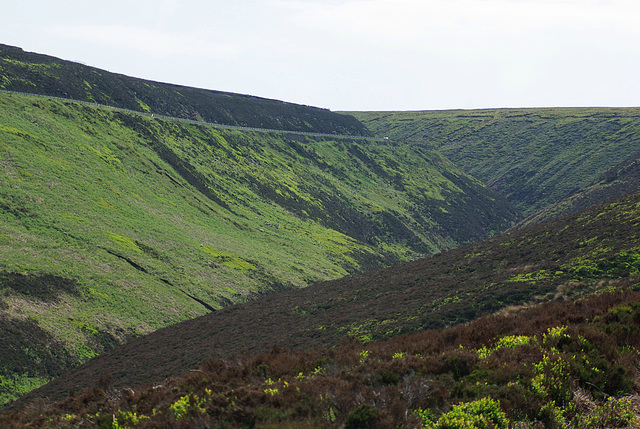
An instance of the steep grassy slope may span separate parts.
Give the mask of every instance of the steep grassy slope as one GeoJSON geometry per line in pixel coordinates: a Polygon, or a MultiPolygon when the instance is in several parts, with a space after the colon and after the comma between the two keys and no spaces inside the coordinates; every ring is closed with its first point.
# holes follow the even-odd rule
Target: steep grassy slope
{"type": "Polygon", "coordinates": [[[167,377],[178,375],[212,357],[228,359],[247,350],[251,354],[265,351],[274,345],[299,349],[334,346],[349,336],[365,341],[386,339],[405,333],[463,323],[500,310],[508,312],[550,300],[563,300],[616,289],[623,285],[633,290],[640,290],[640,191],[620,199],[556,221],[529,227],[482,242],[387,269],[356,275],[294,291],[275,294],[162,329],[102,355],[26,397],[62,397],[71,390],[94,385],[98,374],[108,373],[116,388],[141,386],[150,383],[160,383],[167,377]]]}
{"type": "Polygon", "coordinates": [[[236,125],[263,128],[339,134],[364,135],[368,132],[365,127],[352,117],[337,114],[324,109],[250,96],[147,81],[109,72],[49,56],[26,52],[19,48],[0,44],[0,89],[69,98],[139,111],[230,125],[236,125]]]}
{"type": "Polygon", "coordinates": [[[505,109],[462,111],[384,112],[351,112],[377,135],[431,144],[466,172],[478,178],[512,202],[525,217],[555,203],[590,184],[599,176],[637,152],[640,145],[640,108],[584,108],[580,109],[505,109]]]}
{"type": "Polygon", "coordinates": [[[363,345],[356,341],[346,341],[336,348],[299,351],[276,348],[257,356],[237,356],[228,360],[209,359],[188,374],[141,388],[111,388],[109,376],[103,376],[96,385],[52,405],[35,402],[17,409],[0,412],[0,424],[10,428],[35,427],[68,428],[84,427],[135,428],[181,427],[352,428],[548,428],[637,428],[640,424],[640,388],[636,371],[640,362],[640,293],[631,293],[621,288],[576,302],[550,303],[515,314],[486,317],[465,325],[398,337],[392,341],[363,345]]]}
{"type": "Polygon", "coordinates": [[[640,152],[633,155],[626,160],[612,168],[582,190],[577,192],[546,208],[526,218],[514,227],[521,227],[529,224],[541,222],[585,209],[594,204],[601,203],[615,198],[638,189],[640,189],[640,152]]]}
{"type": "Polygon", "coordinates": [[[487,236],[508,226],[514,214],[496,194],[462,172],[436,153],[420,147],[398,146],[368,140],[315,138],[295,134],[267,133],[223,129],[144,116],[96,106],[0,92],[0,378],[0,392],[6,400],[131,337],[276,290],[304,287],[312,283],[415,258],[420,253],[433,253],[487,236]]]}

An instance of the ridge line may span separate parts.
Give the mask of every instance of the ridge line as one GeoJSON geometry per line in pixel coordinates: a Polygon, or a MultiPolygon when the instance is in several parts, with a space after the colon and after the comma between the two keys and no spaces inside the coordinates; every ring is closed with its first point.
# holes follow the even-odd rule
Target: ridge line
{"type": "Polygon", "coordinates": [[[14,94],[41,97],[51,99],[85,104],[112,109],[119,111],[141,115],[153,118],[159,118],[172,121],[186,122],[193,124],[211,126],[217,128],[234,129],[250,131],[284,133],[289,133],[320,137],[345,138],[350,138],[377,141],[388,141],[388,138],[372,137],[366,136],[309,132],[301,131],[250,127],[217,123],[170,116],[148,112],[139,111],[108,105],[87,101],[56,96],[0,89],[0,92],[14,94]]]}

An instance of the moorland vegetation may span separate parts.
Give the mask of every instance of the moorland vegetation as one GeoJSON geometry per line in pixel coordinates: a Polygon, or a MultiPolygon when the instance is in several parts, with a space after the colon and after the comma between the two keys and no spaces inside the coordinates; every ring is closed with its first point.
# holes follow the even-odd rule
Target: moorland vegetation
{"type": "Polygon", "coordinates": [[[2,361],[2,398],[12,398],[115,345],[159,328],[277,290],[304,287],[312,283],[409,260],[493,235],[512,224],[516,213],[501,197],[430,149],[362,139],[319,137],[281,132],[246,131],[182,122],[74,102],[20,94],[0,93],[0,280],[1,320],[5,345],[14,344],[12,362],[2,361]]]}
{"type": "Polygon", "coordinates": [[[0,416],[0,427],[191,427],[195,426],[264,427],[638,427],[638,354],[640,266],[640,209],[638,148],[640,117],[639,109],[509,109],[433,112],[358,112],[348,115],[272,100],[139,80],[0,44],[0,406],[24,395],[0,416]],[[226,128],[220,124],[258,128],[263,131],[226,128]]]}
{"type": "Polygon", "coordinates": [[[47,95],[117,107],[136,111],[222,124],[293,131],[303,131],[321,133],[357,135],[370,135],[365,126],[349,115],[340,115],[325,109],[251,96],[162,83],[130,77],[45,55],[23,51],[17,47],[0,44],[0,89],[34,94],[47,95]]]}
{"type": "MultiPolygon", "coordinates": [[[[534,108],[528,109],[509,109],[396,112],[348,112],[363,122],[374,134],[404,141],[427,142],[465,171],[497,191],[516,207],[522,216],[529,216],[592,185],[594,181],[618,164],[637,154],[640,143],[640,108],[534,108]]],[[[590,203],[594,204],[623,194],[625,190],[619,189],[617,194],[590,194],[590,203]]],[[[575,210],[587,207],[578,205],[575,210]]]]}
{"type": "Polygon", "coordinates": [[[115,427],[146,428],[171,427],[285,427],[295,428],[332,427],[357,428],[534,428],[635,428],[640,424],[640,387],[638,383],[640,304],[638,289],[639,277],[635,276],[589,297],[575,301],[551,302],[522,311],[483,317],[465,325],[401,336],[385,342],[362,343],[353,338],[330,349],[293,350],[276,347],[257,355],[239,353],[226,359],[210,358],[184,375],[168,379],[159,384],[128,388],[113,388],[109,373],[103,373],[94,385],[57,403],[36,400],[18,409],[0,413],[0,423],[10,427],[115,427]]]}
{"type": "Polygon", "coordinates": [[[407,334],[450,326],[460,326],[487,315],[513,312],[536,307],[545,302],[583,301],[592,295],[601,295],[608,291],[637,291],[640,286],[640,191],[620,199],[556,221],[535,225],[488,240],[401,265],[313,285],[307,288],[275,294],[164,328],[98,356],[70,373],[27,395],[24,399],[65,397],[70,391],[94,386],[97,374],[107,373],[114,388],[137,388],[148,383],[159,384],[168,377],[187,372],[205,360],[213,358],[227,360],[244,353],[250,356],[269,350],[272,346],[300,350],[334,347],[350,337],[365,344],[407,334]]]}

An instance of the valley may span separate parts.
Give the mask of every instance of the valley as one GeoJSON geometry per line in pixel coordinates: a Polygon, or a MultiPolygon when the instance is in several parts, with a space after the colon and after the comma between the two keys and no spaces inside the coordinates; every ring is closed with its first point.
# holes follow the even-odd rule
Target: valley
{"type": "Polygon", "coordinates": [[[432,150],[377,141],[229,129],[164,119],[85,104],[10,93],[0,93],[0,119],[2,176],[0,180],[1,238],[3,320],[15,349],[5,372],[5,393],[40,383],[116,345],[174,323],[278,290],[304,287],[316,282],[405,261],[481,239],[511,225],[516,213],[500,197],[432,150]],[[27,285],[41,283],[43,277],[74,286],[72,294],[58,291],[40,295],[27,285]],[[16,370],[29,355],[49,363],[50,348],[64,350],[65,358],[22,372],[16,370]],[[34,328],[44,340],[27,346],[29,334],[34,328]],[[30,328],[8,329],[20,320],[30,328]],[[20,275],[20,286],[11,283],[20,275]]]}
{"type": "Polygon", "coordinates": [[[234,427],[464,427],[536,427],[636,427],[640,420],[639,348],[640,226],[640,110],[635,108],[541,109],[500,109],[405,112],[338,112],[262,98],[140,80],[0,44],[0,406],[1,427],[151,427],[212,425],[234,427]]]}
{"type": "Polygon", "coordinates": [[[465,171],[490,186],[516,207],[521,215],[526,217],[578,192],[617,164],[638,153],[640,140],[640,108],[542,108],[538,109],[512,109],[431,111],[415,112],[348,112],[363,122],[375,135],[429,144],[465,171]]]}

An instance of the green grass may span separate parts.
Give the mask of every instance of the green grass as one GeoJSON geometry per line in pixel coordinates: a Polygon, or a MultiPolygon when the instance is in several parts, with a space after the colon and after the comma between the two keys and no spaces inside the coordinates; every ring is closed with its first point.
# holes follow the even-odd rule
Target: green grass
{"type": "MultiPolygon", "coordinates": [[[[79,293],[55,295],[54,302],[0,287],[1,312],[10,318],[28,318],[54,337],[80,361],[135,336],[275,290],[295,288],[410,259],[484,237],[509,225],[513,213],[506,205],[494,207],[496,195],[433,151],[356,139],[347,140],[221,129],[207,126],[178,123],[99,107],[32,96],[0,93],[0,271],[35,276],[44,274],[77,281],[79,293]],[[449,226],[463,224],[457,216],[472,216],[475,221],[454,229],[449,226]]],[[[36,369],[35,375],[49,378],[62,367],[36,369]]]]}
{"type": "Polygon", "coordinates": [[[517,207],[524,217],[544,208],[589,185],[599,176],[637,152],[640,139],[640,108],[550,108],[546,109],[510,109],[401,112],[349,112],[364,123],[376,135],[431,145],[469,174],[483,181],[504,196],[517,207]]]}
{"type": "Polygon", "coordinates": [[[16,398],[47,383],[50,379],[42,377],[30,377],[27,375],[15,375],[7,377],[0,376],[0,404],[5,404],[10,402],[16,398]]]}

